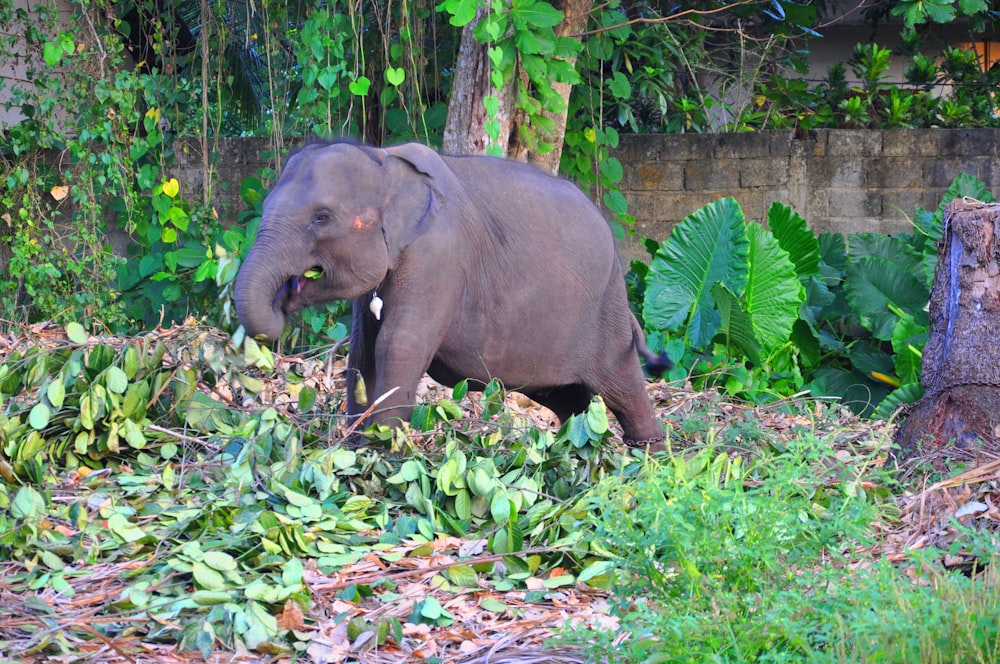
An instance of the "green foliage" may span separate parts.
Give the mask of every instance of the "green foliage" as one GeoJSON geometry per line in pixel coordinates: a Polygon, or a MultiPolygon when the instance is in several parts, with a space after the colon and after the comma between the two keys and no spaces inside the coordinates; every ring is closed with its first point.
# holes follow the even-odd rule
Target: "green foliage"
{"type": "MultiPolygon", "coordinates": [[[[107,607],[110,616],[140,611],[163,620],[142,627],[150,638],[176,640],[183,647],[204,652],[241,646],[267,653],[297,639],[277,624],[275,615],[289,599],[304,609],[311,603],[301,561],[311,559],[320,571],[331,572],[403,541],[428,543],[443,535],[484,538],[489,551],[505,555],[505,565],[450,570],[450,581],[475,587],[481,577],[508,588],[519,586],[542,565],[564,565],[575,571],[593,546],[581,524],[588,511],[577,499],[594,483],[628,463],[610,449],[608,414],[598,398],[584,415],[570,418],[557,433],[539,431],[505,408],[502,386],[491,383],[474,406],[482,420],[465,419],[457,403],[469,398],[464,382],[455,387],[451,398],[416,409],[412,425],[401,431],[375,429],[368,446],[358,449],[328,444],[335,425],[336,395],[324,394],[302,375],[303,360],[279,364],[268,350],[247,338],[228,338],[208,328],[182,327],[123,340],[90,337],[79,323],[69,324],[65,339],[10,354],[0,368],[0,559],[33,561],[20,586],[68,592],[77,561],[87,568],[125,556],[157,555],[133,574],[119,601],[107,607]],[[269,388],[260,376],[277,370],[289,394],[297,394],[297,409],[268,406],[257,400],[269,388]],[[53,500],[51,489],[67,479],[87,489],[66,502],[53,500]],[[534,546],[549,549],[548,559],[523,553],[534,546]],[[53,522],[73,525],[53,530],[53,522]]],[[[441,626],[450,616],[432,597],[414,606],[413,620],[441,626]]],[[[384,589],[372,582],[351,587],[348,602],[384,589]]],[[[36,643],[40,651],[72,648],[62,640],[36,643]]],[[[398,634],[390,623],[369,628],[398,634]]],[[[566,572],[560,582],[573,583],[575,576],[566,572]]]]}
{"type": "Polygon", "coordinates": [[[861,86],[848,89],[842,64],[830,68],[826,82],[810,87],[804,80],[773,77],[762,80],[759,87],[762,112],[757,116],[761,127],[790,128],[895,128],[996,126],[997,118],[991,92],[997,84],[1000,73],[994,68],[983,71],[978,54],[974,50],[947,45],[936,58],[923,52],[919,35],[911,30],[904,30],[902,54],[910,58],[904,69],[905,86],[886,81],[892,51],[877,44],[857,44],[848,63],[861,86]]]}
{"type": "MultiPolygon", "coordinates": [[[[726,364],[732,355],[735,374],[723,377],[731,390],[763,396],[770,387],[760,384],[763,374],[753,377],[740,366],[744,357],[764,372],[773,371],[775,386],[781,379],[792,379],[791,391],[801,388],[801,377],[790,374],[795,350],[788,342],[806,292],[801,282],[816,275],[799,271],[780,239],[757,223],[747,224],[742,211],[734,199],[726,198],[693,213],[674,228],[669,238],[657,248],[644,282],[643,318],[648,328],[670,333],[682,332],[681,357],[675,357],[675,372],[684,372],[683,365],[705,363],[704,353],[720,353],[707,361],[726,364]]],[[[804,221],[792,222],[792,212],[777,204],[770,210],[786,245],[793,249],[801,269],[811,270],[818,262],[804,238],[804,221]]]]}
{"type": "Polygon", "coordinates": [[[905,579],[885,560],[862,566],[847,565],[853,550],[866,543],[868,523],[886,507],[883,495],[862,489],[863,475],[839,463],[828,445],[804,435],[789,445],[765,451],[753,459],[729,455],[710,444],[691,455],[672,454],[663,463],[649,462],[629,484],[607,480],[595,490],[592,500],[597,511],[597,535],[610,550],[616,594],[615,614],[621,621],[616,629],[603,633],[566,629],[562,641],[584,645],[590,661],[650,662],[695,661],[890,661],[990,661],[996,656],[998,629],[991,617],[1000,607],[1000,598],[983,580],[973,581],[959,574],[941,574],[930,563],[919,567],[917,584],[905,579]]]}
{"type": "Polygon", "coordinates": [[[927,338],[928,317],[925,309],[934,275],[944,209],[955,197],[968,196],[987,202],[994,200],[983,184],[970,175],[956,177],[935,213],[917,209],[913,232],[890,236],[859,232],[846,237],[825,232],[817,237],[801,217],[784,205],[773,203],[766,222],[771,231],[754,222],[748,224],[734,200],[726,198],[699,210],[677,225],[665,243],[646,243],[654,257],[650,265],[634,264],[628,279],[633,300],[642,303],[642,317],[656,347],[662,347],[676,364],[668,379],[693,378],[696,387],[722,386],[731,394],[764,401],[808,390],[813,396],[836,398],[858,413],[888,418],[897,406],[920,399],[921,350],[927,338]]]}

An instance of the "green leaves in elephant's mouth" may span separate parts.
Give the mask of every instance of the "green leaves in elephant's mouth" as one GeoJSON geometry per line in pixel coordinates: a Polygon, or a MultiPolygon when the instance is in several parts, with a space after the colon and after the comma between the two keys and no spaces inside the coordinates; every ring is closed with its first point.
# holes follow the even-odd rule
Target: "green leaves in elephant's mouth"
{"type": "Polygon", "coordinates": [[[320,279],[324,274],[322,266],[314,266],[304,272],[303,276],[295,276],[283,284],[276,294],[272,302],[273,308],[288,312],[302,306],[291,306],[307,285],[309,281],[320,279]]]}

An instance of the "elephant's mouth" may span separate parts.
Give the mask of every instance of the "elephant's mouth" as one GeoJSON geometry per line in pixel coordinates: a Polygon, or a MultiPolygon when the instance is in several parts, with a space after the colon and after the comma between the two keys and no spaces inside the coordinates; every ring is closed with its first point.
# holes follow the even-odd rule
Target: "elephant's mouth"
{"type": "Polygon", "coordinates": [[[302,292],[311,287],[310,283],[321,278],[324,270],[319,266],[314,266],[299,276],[294,276],[283,284],[276,293],[272,303],[272,307],[287,314],[298,310],[309,304],[303,299],[302,292]]]}

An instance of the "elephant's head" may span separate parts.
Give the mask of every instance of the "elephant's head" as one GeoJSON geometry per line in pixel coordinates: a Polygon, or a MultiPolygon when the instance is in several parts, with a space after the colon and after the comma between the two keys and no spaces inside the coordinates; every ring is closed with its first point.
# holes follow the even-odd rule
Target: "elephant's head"
{"type": "Polygon", "coordinates": [[[281,334],[287,315],[311,305],[360,296],[378,287],[394,267],[406,245],[425,228],[435,201],[430,175],[441,162],[433,151],[413,145],[392,152],[344,143],[313,144],[291,155],[276,184],[264,201],[262,218],[257,237],[238,274],[235,289],[235,303],[240,320],[251,336],[272,339],[281,334]]]}

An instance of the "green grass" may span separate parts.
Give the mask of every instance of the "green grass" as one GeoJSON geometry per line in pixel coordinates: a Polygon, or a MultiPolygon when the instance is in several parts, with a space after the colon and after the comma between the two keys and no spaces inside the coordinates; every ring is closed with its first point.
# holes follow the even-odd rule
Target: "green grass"
{"type": "Polygon", "coordinates": [[[634,480],[623,484],[610,479],[595,490],[596,536],[614,554],[616,611],[622,622],[616,632],[567,631],[563,640],[585,646],[593,662],[1000,662],[1000,593],[997,586],[938,568],[939,551],[899,566],[858,550],[871,543],[872,523],[892,518],[893,505],[884,492],[862,490],[857,464],[841,464],[828,441],[803,431],[777,448],[763,448],[749,461],[720,452],[716,443],[648,463],[634,480]]]}

